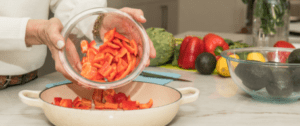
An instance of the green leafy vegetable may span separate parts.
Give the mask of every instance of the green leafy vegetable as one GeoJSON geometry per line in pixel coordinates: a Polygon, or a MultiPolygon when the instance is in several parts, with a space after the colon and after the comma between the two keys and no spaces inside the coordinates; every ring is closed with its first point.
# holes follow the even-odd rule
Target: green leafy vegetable
{"type": "MultiPolygon", "coordinates": [[[[271,2],[273,1],[276,2],[278,1],[270,0],[256,0],[256,4],[254,12],[254,16],[261,19],[261,26],[260,26],[265,34],[275,34],[276,32],[275,26],[280,27],[284,26],[284,20],[283,18],[286,12],[287,10],[288,12],[288,4],[287,0],[277,0],[280,2],[276,4],[272,4],[271,2]]],[[[246,5],[248,2],[248,0],[242,0],[246,5]]]]}

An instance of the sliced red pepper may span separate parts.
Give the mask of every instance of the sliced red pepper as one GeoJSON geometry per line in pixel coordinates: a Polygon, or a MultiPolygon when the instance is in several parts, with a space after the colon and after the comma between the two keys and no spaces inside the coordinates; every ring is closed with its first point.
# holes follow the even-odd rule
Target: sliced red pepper
{"type": "Polygon", "coordinates": [[[115,109],[115,111],[118,107],[118,104],[109,102],[107,102],[104,104],[104,108],[107,109],[115,109]]]}
{"type": "Polygon", "coordinates": [[[117,45],[121,47],[123,47],[123,46],[122,42],[118,39],[116,38],[115,40],[114,38],[112,42],[117,45]]]}
{"type": "Polygon", "coordinates": [[[54,104],[59,106],[62,99],[61,97],[54,97],[54,104]]]}
{"type": "Polygon", "coordinates": [[[82,62],[80,63],[85,64],[83,63],[88,62],[88,58],[86,57],[82,57],[82,62]]]}
{"type": "Polygon", "coordinates": [[[96,40],[92,40],[89,45],[89,48],[93,48],[97,50],[96,45],[98,44],[94,41],[96,40]]]}
{"type": "Polygon", "coordinates": [[[116,28],[113,28],[113,29],[109,31],[104,34],[104,43],[109,42],[111,42],[113,39],[116,32],[116,28]]]}
{"type": "Polygon", "coordinates": [[[128,51],[126,57],[127,55],[127,62],[130,63],[132,62],[132,58],[130,53],[128,51]]]}
{"type": "Polygon", "coordinates": [[[98,73],[96,76],[94,76],[93,80],[103,80],[104,79],[104,75],[103,77],[102,75],[98,73]]]}
{"type": "Polygon", "coordinates": [[[133,53],[135,57],[137,54],[138,49],[137,48],[137,44],[133,38],[130,42],[131,47],[135,50],[134,51],[133,53]]]}
{"type": "Polygon", "coordinates": [[[97,102],[96,100],[95,105],[95,109],[105,109],[105,104],[101,102],[97,102]]]}
{"type": "Polygon", "coordinates": [[[70,99],[62,99],[59,106],[65,107],[72,108],[72,100],[70,99]]]}
{"type": "MultiPolygon", "coordinates": [[[[117,72],[117,73],[121,73],[120,72],[125,70],[127,68],[125,67],[121,64],[121,60],[118,64],[117,69],[118,67],[117,72]]],[[[122,61],[124,61],[123,59],[122,61]]]]}
{"type": "Polygon", "coordinates": [[[136,43],[135,42],[133,39],[131,42],[130,40],[131,45],[129,45],[124,41],[122,41],[123,45],[128,51],[129,52],[135,55],[137,54],[137,49],[136,44],[134,45],[132,45],[132,43],[136,43]]]}
{"type": "Polygon", "coordinates": [[[89,45],[87,40],[82,40],[80,44],[81,44],[81,52],[83,53],[87,53],[88,47],[89,45]]]}
{"type": "Polygon", "coordinates": [[[118,55],[115,56],[118,57],[122,57],[126,54],[127,54],[128,51],[127,50],[125,47],[123,47],[118,51],[118,55]]]}
{"type": "Polygon", "coordinates": [[[94,63],[93,66],[100,69],[102,68],[102,65],[97,63],[94,63]]]}
{"type": "Polygon", "coordinates": [[[82,98],[81,102],[83,106],[86,106],[91,107],[92,105],[92,101],[84,98],[82,98]]]}
{"type": "Polygon", "coordinates": [[[121,47],[118,45],[114,44],[110,42],[108,42],[103,44],[106,44],[107,47],[110,47],[114,49],[119,49],[121,47]]]}
{"type": "Polygon", "coordinates": [[[105,56],[105,61],[106,61],[110,64],[111,64],[114,57],[114,56],[109,53],[106,53],[105,56]]]}
{"type": "Polygon", "coordinates": [[[95,77],[98,73],[97,72],[97,68],[92,66],[90,62],[87,62],[83,64],[82,68],[81,75],[88,79],[91,79],[95,77]]]}
{"type": "Polygon", "coordinates": [[[93,62],[99,62],[105,58],[105,57],[104,53],[97,53],[94,58],[93,62]]]}
{"type": "Polygon", "coordinates": [[[123,101],[122,104],[124,110],[134,110],[139,108],[136,106],[136,101],[123,101]]]}
{"type": "Polygon", "coordinates": [[[136,104],[136,105],[139,109],[140,103],[137,99],[136,104]]]}
{"type": "Polygon", "coordinates": [[[108,89],[104,91],[103,92],[103,97],[104,97],[108,95],[114,96],[116,94],[114,89],[108,89]]]}
{"type": "Polygon", "coordinates": [[[127,100],[127,97],[124,93],[120,92],[119,93],[114,95],[114,101],[117,103],[121,103],[125,100],[127,100]]]}
{"type": "Polygon", "coordinates": [[[94,59],[96,55],[97,53],[98,55],[98,51],[97,50],[93,48],[89,48],[87,52],[87,57],[89,62],[93,63],[94,59]]]}
{"type": "Polygon", "coordinates": [[[132,101],[130,95],[127,96],[127,101],[132,101]]]}
{"type": "Polygon", "coordinates": [[[129,39],[128,39],[124,36],[120,34],[117,32],[115,33],[115,37],[124,41],[129,42],[129,39]]]}
{"type": "Polygon", "coordinates": [[[118,108],[123,109],[123,107],[122,102],[118,104],[118,108]]]}
{"type": "Polygon", "coordinates": [[[76,104],[75,102],[73,106],[76,107],[81,107],[82,106],[82,102],[81,101],[77,101],[76,104]]]}
{"type": "Polygon", "coordinates": [[[153,100],[151,98],[148,103],[142,104],[139,105],[139,108],[142,109],[151,108],[153,104],[153,100]]]}
{"type": "Polygon", "coordinates": [[[92,97],[92,98],[94,102],[95,105],[96,103],[95,102],[103,103],[102,102],[103,94],[103,90],[101,89],[94,89],[94,91],[92,97]]]}
{"type": "Polygon", "coordinates": [[[114,79],[116,80],[119,80],[123,78],[128,75],[130,71],[132,68],[132,63],[130,62],[127,69],[122,73],[120,73],[122,74],[118,76],[114,79]]]}
{"type": "Polygon", "coordinates": [[[72,104],[74,107],[77,102],[81,102],[81,100],[79,96],[78,96],[73,100],[72,104]]]}
{"type": "Polygon", "coordinates": [[[125,62],[127,61],[125,61],[121,58],[120,58],[118,63],[117,66],[117,73],[121,73],[120,72],[125,70],[128,66],[129,65],[125,62]]]}
{"type": "Polygon", "coordinates": [[[109,82],[113,81],[117,73],[117,67],[116,63],[113,63],[111,66],[113,70],[112,71],[108,77],[106,78],[109,82]]]}
{"type": "Polygon", "coordinates": [[[106,61],[101,69],[98,70],[98,71],[102,76],[107,77],[112,71],[113,70],[110,64],[106,61]]]}
{"type": "Polygon", "coordinates": [[[136,57],[132,55],[131,56],[132,64],[131,71],[133,71],[136,65],[136,57]]]}
{"type": "Polygon", "coordinates": [[[110,53],[114,56],[116,56],[118,53],[118,51],[109,47],[105,48],[100,52],[103,53],[110,53]]]}
{"type": "Polygon", "coordinates": [[[107,104],[107,102],[111,103],[115,103],[114,102],[113,96],[109,95],[106,95],[104,98],[106,102],[107,104]]]}

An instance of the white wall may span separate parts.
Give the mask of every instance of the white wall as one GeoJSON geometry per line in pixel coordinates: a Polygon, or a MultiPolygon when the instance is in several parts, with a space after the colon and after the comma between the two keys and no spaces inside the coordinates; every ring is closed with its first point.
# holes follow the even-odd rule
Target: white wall
{"type": "Polygon", "coordinates": [[[244,26],[246,17],[246,9],[247,9],[246,5],[242,3],[242,0],[178,0],[179,10],[178,32],[181,33],[187,31],[200,31],[223,32],[229,32],[231,33],[239,31],[244,26]]]}

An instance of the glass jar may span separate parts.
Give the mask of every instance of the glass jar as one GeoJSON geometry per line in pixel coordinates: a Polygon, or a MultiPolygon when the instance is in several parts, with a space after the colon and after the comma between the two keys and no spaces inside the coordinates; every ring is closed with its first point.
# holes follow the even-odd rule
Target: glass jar
{"type": "Polygon", "coordinates": [[[288,41],[289,31],[289,25],[290,19],[289,21],[290,11],[290,4],[289,0],[255,0],[254,4],[252,33],[253,37],[253,46],[260,47],[273,47],[273,46],[278,40],[288,41]]]}

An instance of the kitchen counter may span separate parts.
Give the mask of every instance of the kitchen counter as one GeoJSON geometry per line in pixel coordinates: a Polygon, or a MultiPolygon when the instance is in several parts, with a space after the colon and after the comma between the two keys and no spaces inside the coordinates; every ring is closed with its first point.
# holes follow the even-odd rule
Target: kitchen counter
{"type": "MultiPolygon", "coordinates": [[[[166,85],[177,88],[188,87],[194,87],[200,90],[199,98],[194,102],[186,104],[180,106],[179,110],[176,116],[169,125],[172,126],[197,126],[201,125],[206,126],[218,126],[222,125],[227,126],[239,126],[243,125],[250,126],[274,126],[289,125],[287,126],[299,125],[300,111],[300,103],[299,101],[287,104],[276,104],[256,101],[236,86],[231,78],[223,78],[217,75],[208,75],[210,76],[201,75],[195,72],[168,69],[156,67],[149,67],[145,69],[148,70],[178,73],[182,75],[182,78],[190,80],[193,82],[184,82],[174,81],[166,85]]],[[[10,87],[0,91],[0,126],[52,126],[52,124],[48,121],[41,108],[33,107],[26,105],[19,100],[18,93],[22,90],[37,90],[39,91],[45,89],[46,84],[58,82],[65,80],[65,78],[59,72],[55,72],[41,77],[27,84],[10,87]]],[[[250,36],[239,34],[216,33],[223,37],[235,40],[247,40],[252,38],[250,36]]],[[[174,36],[176,37],[183,37],[188,34],[192,35],[203,36],[207,33],[204,32],[188,32],[174,36]]]]}

